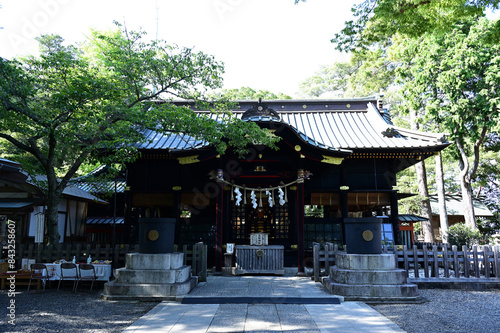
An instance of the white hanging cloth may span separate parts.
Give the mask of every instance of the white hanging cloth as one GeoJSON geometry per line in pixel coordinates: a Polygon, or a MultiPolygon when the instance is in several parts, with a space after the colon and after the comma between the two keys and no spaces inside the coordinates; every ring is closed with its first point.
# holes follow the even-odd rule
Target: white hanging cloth
{"type": "Polygon", "coordinates": [[[273,207],[274,203],[272,191],[266,190],[266,195],[268,195],[268,200],[270,208],[271,207],[273,207]]]}
{"type": "Polygon", "coordinates": [[[251,193],[251,201],[254,209],[257,208],[258,204],[257,203],[257,198],[254,190],[252,190],[251,193]]]}
{"type": "Polygon", "coordinates": [[[240,191],[239,187],[235,187],[234,190],[236,200],[235,204],[237,205],[235,206],[240,206],[240,204],[242,200],[242,193],[240,191]]]}
{"type": "Polygon", "coordinates": [[[284,192],[282,188],[280,187],[278,190],[279,203],[282,207],[286,202],[285,201],[284,195],[284,192]]]}

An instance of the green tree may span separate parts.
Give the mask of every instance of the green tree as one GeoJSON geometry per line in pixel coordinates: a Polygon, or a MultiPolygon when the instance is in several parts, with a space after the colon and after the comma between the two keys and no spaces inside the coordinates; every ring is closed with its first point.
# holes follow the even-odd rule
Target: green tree
{"type": "MultiPolygon", "coordinates": [[[[421,36],[428,33],[438,35],[450,32],[453,26],[460,21],[483,16],[487,9],[494,10],[499,8],[500,0],[403,0],[365,0],[351,8],[355,19],[345,22],[345,26],[331,41],[336,44],[337,49],[347,51],[366,48],[374,44],[389,44],[391,38],[397,34],[401,34],[412,38],[421,36]]],[[[489,40],[496,43],[500,38],[500,22],[497,21],[488,33],[489,40]]]]}
{"type": "MultiPolygon", "coordinates": [[[[222,123],[197,115],[188,107],[177,106],[168,102],[174,97],[194,100],[206,107],[203,97],[208,90],[221,88],[223,67],[212,56],[186,48],[168,45],[164,41],[144,42],[144,32],[128,31],[119,26],[117,30],[105,32],[92,31],[90,37],[81,47],[65,46],[60,36],[48,35],[39,38],[40,56],[11,60],[0,58],[0,141],[9,147],[9,152],[23,160],[25,169],[34,175],[40,172],[47,177],[43,184],[46,194],[49,243],[57,243],[60,237],[57,230],[58,216],[57,208],[62,191],[83,163],[126,163],[138,156],[134,144],[145,141],[144,131],[149,128],[164,133],[183,132],[207,141],[223,152],[229,144],[243,150],[247,144],[257,140],[271,145],[275,139],[269,136],[256,125],[250,122],[242,122],[227,114],[226,122],[222,123]]],[[[213,112],[224,112],[224,104],[212,103],[213,112]]]]}
{"type": "Polygon", "coordinates": [[[301,82],[299,88],[301,93],[309,97],[319,97],[325,94],[328,94],[332,97],[343,97],[348,89],[350,76],[355,72],[359,65],[351,62],[336,62],[331,65],[325,66],[321,66],[319,70],[312,76],[301,82]]]}
{"type": "MultiPolygon", "coordinates": [[[[391,60],[387,57],[385,49],[378,49],[374,50],[367,50],[352,53],[350,62],[336,62],[328,66],[321,66],[320,70],[300,84],[300,90],[304,95],[312,97],[319,97],[326,94],[332,97],[340,97],[344,98],[355,97],[372,96],[381,92],[379,91],[387,91],[394,81],[394,67],[391,60]]],[[[394,97],[392,94],[386,97],[394,97]]]]}
{"type": "Polygon", "coordinates": [[[499,121],[500,85],[500,46],[485,43],[483,36],[493,29],[496,23],[481,18],[481,20],[459,25],[448,34],[439,36],[427,34],[417,39],[402,38],[396,41],[397,58],[401,60],[401,65],[398,69],[398,74],[402,81],[406,108],[422,111],[419,123],[437,126],[442,131],[448,132],[455,145],[455,156],[459,161],[460,170],[459,174],[466,222],[471,228],[476,229],[476,224],[472,202],[472,183],[480,162],[480,149],[488,133],[499,121]]]}
{"type": "Polygon", "coordinates": [[[469,226],[463,223],[457,223],[450,227],[448,234],[448,239],[449,243],[453,245],[457,245],[458,248],[462,248],[464,245],[468,247],[479,244],[481,238],[481,234],[478,230],[474,230],[469,226]]]}
{"type": "Polygon", "coordinates": [[[231,89],[223,89],[219,96],[231,100],[257,100],[260,98],[267,100],[278,99],[292,99],[291,97],[285,94],[281,93],[276,94],[266,90],[255,90],[249,87],[242,87],[238,89],[237,88],[231,89]]]}

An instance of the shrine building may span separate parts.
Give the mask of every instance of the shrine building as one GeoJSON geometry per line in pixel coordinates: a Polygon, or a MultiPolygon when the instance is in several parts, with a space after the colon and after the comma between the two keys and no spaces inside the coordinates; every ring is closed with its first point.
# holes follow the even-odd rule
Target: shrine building
{"type": "MultiPolygon", "coordinates": [[[[139,159],[127,166],[124,225],[128,243],[138,242],[140,220],[148,218],[170,218],[175,220],[175,245],[191,245],[201,241],[208,245],[209,266],[214,265],[219,272],[223,266],[227,244],[250,245],[250,234],[267,233],[269,246],[280,245],[284,250],[283,259],[285,266],[297,266],[300,273],[308,264],[313,242],[344,244],[349,236],[346,232],[346,219],[382,218],[382,243],[389,246],[399,244],[398,192],[396,174],[450,145],[442,134],[418,132],[394,126],[382,104],[377,98],[332,100],[288,100],[238,101],[238,107],[231,111],[236,117],[256,123],[280,138],[276,150],[255,143],[243,159],[229,149],[221,155],[209,144],[184,134],[163,135],[152,131],[148,134],[150,141],[139,146],[141,154],[139,159]]],[[[174,103],[192,106],[191,102],[179,101],[174,103]]],[[[207,110],[195,110],[197,112],[207,114],[207,110]]]]}

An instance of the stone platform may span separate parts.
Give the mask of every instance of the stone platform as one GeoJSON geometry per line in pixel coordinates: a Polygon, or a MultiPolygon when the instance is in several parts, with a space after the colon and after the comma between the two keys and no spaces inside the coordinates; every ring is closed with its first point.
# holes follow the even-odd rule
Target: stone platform
{"type": "Polygon", "coordinates": [[[145,301],[160,300],[175,300],[177,296],[187,295],[198,283],[197,277],[191,277],[191,267],[183,265],[183,253],[152,254],[134,253],[130,253],[126,255],[126,267],[115,270],[115,275],[116,279],[105,284],[102,298],[108,300],[141,300],[145,301]]]}
{"type": "Polygon", "coordinates": [[[396,267],[395,259],[393,254],[351,254],[341,253],[336,255],[336,265],[330,268],[329,277],[323,278],[322,283],[332,294],[343,296],[346,301],[356,301],[386,303],[420,303],[425,300],[418,295],[418,287],[414,284],[408,283],[405,271],[396,267]]]}

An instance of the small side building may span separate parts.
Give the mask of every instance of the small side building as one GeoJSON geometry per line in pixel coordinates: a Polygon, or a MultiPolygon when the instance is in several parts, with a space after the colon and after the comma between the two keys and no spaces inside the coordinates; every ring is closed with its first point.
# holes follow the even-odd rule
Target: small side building
{"type": "MultiPolygon", "coordinates": [[[[445,200],[449,226],[465,221],[461,194],[445,194],[445,200]]],[[[437,194],[434,194],[429,196],[432,210],[432,228],[434,237],[437,242],[443,241],[442,240],[440,225],[440,213],[437,194]]],[[[493,218],[494,214],[489,209],[480,198],[473,197],[473,202],[475,215],[476,217],[493,218]]]]}
{"type": "MultiPolygon", "coordinates": [[[[16,240],[21,243],[43,242],[46,228],[45,213],[46,206],[44,193],[39,187],[35,185],[23,171],[21,164],[5,159],[0,159],[0,237],[5,237],[8,220],[16,222],[16,240]]],[[[62,198],[59,204],[59,226],[60,242],[85,242],[85,223],[89,203],[95,203],[102,205],[108,203],[74,186],[68,186],[63,192],[62,198]]]]}

